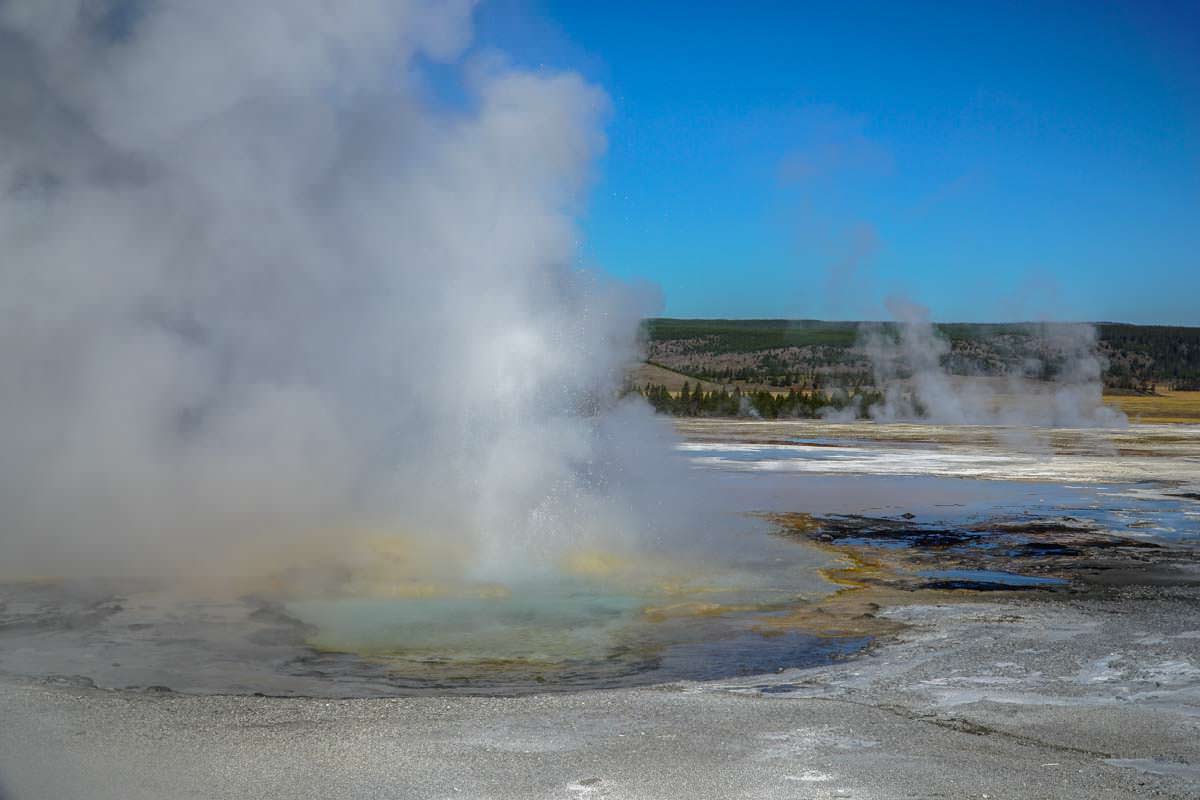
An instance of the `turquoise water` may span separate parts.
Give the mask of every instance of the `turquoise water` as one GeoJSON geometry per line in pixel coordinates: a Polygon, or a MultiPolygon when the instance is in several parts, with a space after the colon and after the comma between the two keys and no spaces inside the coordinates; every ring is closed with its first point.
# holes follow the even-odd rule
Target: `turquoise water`
{"type": "Polygon", "coordinates": [[[381,598],[358,598],[312,599],[285,603],[287,613],[317,629],[309,641],[320,648],[418,660],[454,660],[461,661],[518,660],[549,662],[604,658],[621,630],[636,622],[646,600],[635,595],[619,593],[587,582],[548,581],[518,586],[510,595],[501,597],[381,598]]]}

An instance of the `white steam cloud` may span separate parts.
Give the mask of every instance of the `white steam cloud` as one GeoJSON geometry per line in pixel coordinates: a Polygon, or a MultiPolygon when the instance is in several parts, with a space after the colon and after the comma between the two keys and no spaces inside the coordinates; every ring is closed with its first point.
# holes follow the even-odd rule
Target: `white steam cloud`
{"type": "MultiPolygon", "coordinates": [[[[871,407],[871,417],[881,421],[925,420],[943,424],[978,424],[1061,427],[1123,427],[1128,423],[1123,413],[1102,403],[1102,377],[1104,365],[1097,349],[1097,334],[1093,325],[1052,323],[1026,327],[1019,347],[1023,352],[1019,365],[1007,367],[1001,375],[951,374],[946,363],[951,353],[951,343],[935,328],[927,308],[898,295],[887,298],[886,306],[895,323],[895,336],[881,326],[867,326],[860,333],[860,347],[872,364],[875,385],[883,394],[883,402],[871,407]]],[[[993,335],[991,345],[1004,345],[993,335]]]]}
{"type": "Polygon", "coordinates": [[[5,572],[216,567],[247,542],[283,549],[313,531],[398,525],[479,551],[479,563],[513,565],[548,563],[569,543],[659,536],[647,471],[663,467],[648,410],[613,404],[623,368],[634,358],[637,323],[655,300],[573,266],[579,236],[573,219],[599,150],[607,97],[574,74],[529,73],[491,61],[459,67],[470,92],[467,108],[439,109],[422,86],[421,63],[458,61],[471,40],[471,4],[417,0],[266,0],[235,4],[178,0],[9,0],[0,4],[0,369],[0,448],[0,560],[5,572]]]}

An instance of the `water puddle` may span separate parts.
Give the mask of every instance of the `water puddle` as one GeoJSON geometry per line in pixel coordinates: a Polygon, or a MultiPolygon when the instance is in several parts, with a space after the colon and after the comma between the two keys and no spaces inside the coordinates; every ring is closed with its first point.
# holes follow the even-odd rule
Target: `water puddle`
{"type": "Polygon", "coordinates": [[[1043,576],[1032,576],[997,570],[975,569],[922,570],[918,575],[931,580],[924,584],[924,588],[937,589],[969,589],[978,591],[1003,590],[1061,585],[1065,585],[1069,582],[1062,578],[1043,576]]]}

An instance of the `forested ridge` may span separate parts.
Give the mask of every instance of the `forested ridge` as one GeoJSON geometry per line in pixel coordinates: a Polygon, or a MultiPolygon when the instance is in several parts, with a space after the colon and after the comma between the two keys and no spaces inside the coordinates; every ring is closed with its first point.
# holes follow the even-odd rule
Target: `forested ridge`
{"type": "MultiPolygon", "coordinates": [[[[866,325],[878,336],[896,338],[898,329],[895,323],[866,323],[839,321],[767,319],[688,319],[654,318],[644,322],[648,361],[691,377],[725,385],[750,384],[770,389],[820,391],[833,387],[854,391],[872,385],[872,365],[861,347],[861,333],[866,325]]],[[[1200,389],[1200,327],[1134,325],[1117,323],[1097,323],[1095,349],[1103,368],[1102,378],[1109,391],[1151,391],[1158,388],[1189,390],[1200,389]]],[[[963,375],[1006,375],[1038,362],[1043,377],[1053,378],[1058,364],[1045,343],[1070,326],[1063,323],[1006,323],[998,324],[936,323],[936,332],[950,344],[942,360],[948,373],[963,375]]]]}

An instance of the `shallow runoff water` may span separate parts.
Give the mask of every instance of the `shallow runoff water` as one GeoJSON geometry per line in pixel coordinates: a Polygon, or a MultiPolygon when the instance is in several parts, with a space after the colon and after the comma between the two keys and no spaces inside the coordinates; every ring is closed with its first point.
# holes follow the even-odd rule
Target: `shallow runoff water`
{"type": "MultiPolygon", "coordinates": [[[[366,696],[414,693],[510,694],[723,678],[814,665],[853,655],[870,643],[865,637],[823,637],[803,629],[761,625],[763,620],[835,590],[820,574],[836,557],[799,541],[782,538],[759,514],[777,512],[867,516],[939,525],[1069,516],[1115,535],[1189,543],[1200,538],[1200,426],[1138,426],[1124,431],[1012,431],[994,428],[905,425],[702,422],[685,422],[678,457],[713,481],[728,513],[712,520],[729,544],[723,561],[698,565],[683,557],[659,569],[652,579],[633,583],[609,580],[604,570],[586,568],[506,586],[462,586],[397,596],[272,596],[250,593],[217,598],[148,582],[89,580],[12,580],[0,584],[0,672],[104,688],[227,694],[366,696]]],[[[1021,575],[986,578],[1022,583],[1021,575]]]]}

